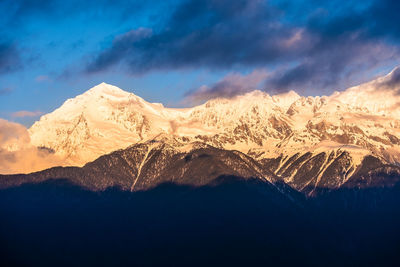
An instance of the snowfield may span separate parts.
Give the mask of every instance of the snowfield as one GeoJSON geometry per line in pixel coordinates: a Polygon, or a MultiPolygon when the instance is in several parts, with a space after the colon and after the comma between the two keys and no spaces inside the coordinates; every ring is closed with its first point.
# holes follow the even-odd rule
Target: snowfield
{"type": "Polygon", "coordinates": [[[303,97],[292,91],[282,94],[272,96],[264,92],[255,91],[229,99],[218,98],[191,108],[167,108],[158,103],[150,103],[135,95],[103,82],[83,94],[68,100],[60,107],[54,111],[41,117],[29,130],[32,144],[38,147],[44,147],[54,150],[56,155],[64,159],[66,165],[76,165],[81,166],[107,153],[139,143],[143,143],[153,139],[163,139],[167,142],[175,142],[175,145],[186,151],[190,149],[192,143],[199,142],[230,150],[238,150],[258,160],[266,158],[276,158],[282,155],[302,154],[309,152],[314,155],[326,151],[347,151],[351,156],[352,166],[357,167],[364,157],[369,154],[393,164],[400,164],[400,97],[397,91],[384,85],[392,78],[393,72],[385,76],[364,84],[327,96],[303,97]]]}

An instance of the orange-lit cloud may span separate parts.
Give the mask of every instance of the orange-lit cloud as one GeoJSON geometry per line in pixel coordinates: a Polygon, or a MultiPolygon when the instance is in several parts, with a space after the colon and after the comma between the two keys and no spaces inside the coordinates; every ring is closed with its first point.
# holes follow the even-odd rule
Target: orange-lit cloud
{"type": "Polygon", "coordinates": [[[62,160],[49,150],[35,147],[31,145],[28,131],[23,125],[5,120],[0,119],[0,174],[23,173],[27,173],[37,171],[58,165],[62,165],[62,160]]]}
{"type": "Polygon", "coordinates": [[[23,111],[18,111],[11,114],[11,116],[15,118],[32,117],[38,116],[43,114],[43,112],[39,111],[29,111],[21,110],[23,111]]]}

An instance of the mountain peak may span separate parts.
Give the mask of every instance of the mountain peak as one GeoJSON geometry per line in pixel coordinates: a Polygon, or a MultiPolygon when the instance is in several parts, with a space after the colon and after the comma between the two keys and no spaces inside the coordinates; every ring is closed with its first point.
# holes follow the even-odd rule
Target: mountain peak
{"type": "Polygon", "coordinates": [[[285,97],[286,98],[290,98],[295,99],[293,98],[297,99],[300,98],[300,95],[296,92],[294,90],[290,90],[290,91],[283,93],[275,95],[283,98],[285,97]]]}
{"type": "Polygon", "coordinates": [[[312,147],[325,140],[347,145],[356,145],[395,162],[400,162],[400,120],[399,98],[392,93],[380,90],[372,83],[354,88],[328,96],[303,97],[292,91],[274,95],[270,95],[263,91],[254,91],[231,98],[215,98],[202,105],[184,109],[165,108],[161,105],[148,102],[138,96],[106,83],[101,83],[85,93],[67,101],[59,108],[53,112],[44,116],[29,129],[32,144],[39,147],[47,147],[76,164],[83,164],[103,154],[140,142],[151,140],[160,134],[178,136],[185,142],[199,141],[220,147],[246,152],[250,149],[258,149],[263,152],[262,157],[273,157],[280,154],[294,154],[312,147]]]}
{"type": "Polygon", "coordinates": [[[103,96],[107,95],[108,96],[121,97],[125,97],[131,95],[132,93],[125,91],[116,86],[103,82],[93,87],[84,93],[84,95],[103,96]]]}
{"type": "Polygon", "coordinates": [[[302,97],[294,91],[292,90],[290,90],[290,91],[272,96],[273,101],[282,108],[286,109],[287,110],[291,105],[293,103],[302,97]]]}

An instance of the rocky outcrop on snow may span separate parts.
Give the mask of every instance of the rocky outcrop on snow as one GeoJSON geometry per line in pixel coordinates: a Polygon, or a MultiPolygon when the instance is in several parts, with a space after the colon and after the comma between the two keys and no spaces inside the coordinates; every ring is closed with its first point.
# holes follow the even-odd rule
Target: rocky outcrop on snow
{"type": "Polygon", "coordinates": [[[388,88],[384,86],[392,79],[393,72],[386,76],[365,84],[328,96],[302,97],[293,91],[273,96],[260,91],[255,91],[229,99],[220,98],[211,100],[200,106],[179,109],[167,108],[157,103],[150,103],[135,95],[108,84],[103,83],[76,97],[68,100],[59,108],[53,112],[45,115],[28,130],[33,144],[38,147],[47,147],[65,159],[65,165],[82,165],[112,151],[125,148],[133,144],[146,142],[162,135],[173,136],[183,142],[202,142],[223,149],[238,150],[258,159],[265,158],[276,158],[283,155],[317,151],[329,153],[339,149],[349,151],[356,165],[360,163],[365,155],[373,155],[393,164],[400,163],[400,120],[399,113],[400,97],[396,92],[396,88],[388,88]]]}

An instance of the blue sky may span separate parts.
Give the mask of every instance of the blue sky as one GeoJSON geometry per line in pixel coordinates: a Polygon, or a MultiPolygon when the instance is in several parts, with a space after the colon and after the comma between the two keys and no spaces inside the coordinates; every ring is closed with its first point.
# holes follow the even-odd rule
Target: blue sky
{"type": "Polygon", "coordinates": [[[141,1],[113,0],[83,1],[42,0],[2,0],[0,6],[0,117],[22,123],[28,126],[42,114],[49,112],[61,105],[66,99],[77,95],[103,81],[120,87],[153,102],[161,102],[168,106],[185,106],[194,104],[193,99],[200,102],[216,96],[233,96],[256,88],[272,93],[294,89],[302,94],[313,95],[329,94],[334,90],[340,90],[386,73],[399,64],[400,27],[397,16],[400,4],[392,0],[348,1],[316,1],[207,0],[141,1]]]}

